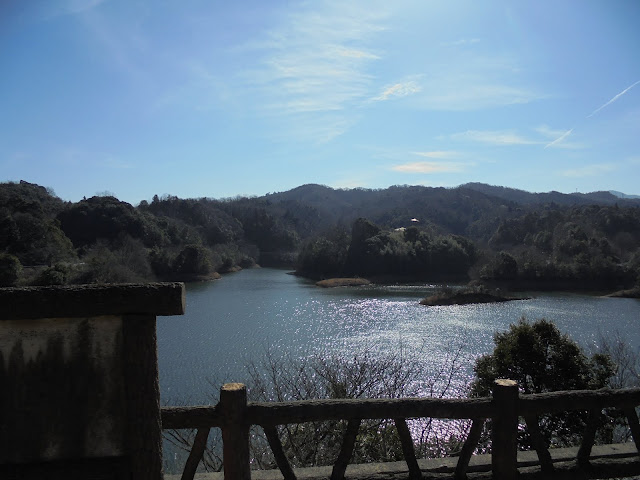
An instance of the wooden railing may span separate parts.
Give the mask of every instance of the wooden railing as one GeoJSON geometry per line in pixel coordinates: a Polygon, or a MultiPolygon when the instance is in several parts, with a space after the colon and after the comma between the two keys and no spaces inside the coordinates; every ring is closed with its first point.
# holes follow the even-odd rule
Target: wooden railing
{"type": "Polygon", "coordinates": [[[525,421],[539,460],[539,472],[546,478],[580,472],[583,478],[609,478],[640,474],[640,459],[635,458],[621,463],[617,459],[599,458],[597,466],[591,464],[590,457],[596,434],[604,409],[619,409],[625,414],[636,448],[636,453],[640,451],[640,426],[635,406],[640,405],[640,389],[567,391],[530,395],[519,395],[517,383],[510,380],[496,380],[492,397],[465,399],[435,399],[431,398],[314,400],[276,403],[247,402],[246,389],[242,384],[226,384],[221,388],[220,402],[214,406],[166,407],[162,408],[162,429],[197,429],[195,440],[183,472],[183,479],[192,479],[205,449],[210,428],[222,428],[224,473],[225,480],[251,479],[249,448],[249,427],[256,424],[263,428],[277,464],[285,480],[296,480],[296,475],[285,455],[276,429],[278,425],[330,420],[344,420],[348,422],[341,449],[331,474],[331,480],[338,480],[343,478],[353,451],[360,423],[363,419],[393,419],[397,428],[411,480],[423,478],[414,450],[413,443],[406,418],[471,419],[472,424],[459,456],[453,475],[455,479],[466,479],[470,460],[478,444],[486,418],[491,420],[491,471],[495,479],[514,479],[519,477],[517,454],[517,434],[521,417],[525,421]],[[588,411],[585,431],[574,462],[569,467],[557,468],[541,435],[538,420],[541,415],[567,411],[588,411]]]}

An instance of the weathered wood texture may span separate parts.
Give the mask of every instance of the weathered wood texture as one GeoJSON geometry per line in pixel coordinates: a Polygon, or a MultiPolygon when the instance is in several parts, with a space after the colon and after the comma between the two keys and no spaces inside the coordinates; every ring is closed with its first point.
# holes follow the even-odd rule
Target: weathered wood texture
{"type": "Polygon", "coordinates": [[[495,480],[515,480],[517,476],[517,462],[518,396],[518,384],[512,380],[499,379],[494,382],[493,395],[494,412],[492,418],[492,470],[495,480]]]}
{"type": "Polygon", "coordinates": [[[181,480],[193,480],[198,466],[203,456],[205,450],[210,429],[208,428],[199,428],[196,433],[191,451],[186,461],[181,480]]]}
{"type": "Polygon", "coordinates": [[[409,478],[412,480],[418,480],[422,477],[420,471],[415,454],[414,445],[411,433],[404,418],[396,418],[394,420],[398,433],[400,439],[403,452],[409,471],[409,478]]]}
{"type": "Polygon", "coordinates": [[[627,407],[623,409],[626,416],[628,423],[629,428],[630,428],[635,445],[640,453],[640,425],[636,411],[636,407],[627,407]]]}
{"type": "MultiPolygon", "coordinates": [[[[442,399],[420,398],[388,399],[335,399],[264,403],[260,402],[248,402],[247,421],[252,424],[265,426],[328,420],[336,420],[352,418],[374,419],[393,418],[445,418],[456,419],[489,418],[494,412],[491,398],[442,399]]],[[[518,402],[518,416],[534,416],[545,413],[555,413],[570,410],[591,410],[595,408],[618,407],[622,408],[640,406],[640,388],[613,390],[608,389],[552,392],[543,394],[521,395],[518,402]]],[[[222,414],[215,406],[194,406],[190,407],[162,407],[163,428],[177,428],[221,427],[224,421],[222,414]]]]}
{"type": "Polygon", "coordinates": [[[601,409],[607,407],[634,407],[640,404],[640,388],[619,389],[615,390],[605,388],[598,390],[580,390],[552,392],[540,394],[522,395],[519,401],[518,414],[523,415],[539,415],[545,413],[554,413],[566,411],[601,409]]]}
{"type": "Polygon", "coordinates": [[[263,429],[269,444],[272,451],[278,467],[283,476],[284,480],[297,480],[296,476],[287,458],[283,449],[282,444],[278,435],[276,427],[263,427],[263,429]]]}
{"type": "Polygon", "coordinates": [[[577,461],[581,466],[585,466],[589,461],[597,430],[600,424],[601,413],[600,410],[593,410],[589,412],[581,444],[577,456],[577,461]]]}
{"type": "Polygon", "coordinates": [[[548,473],[553,472],[553,466],[550,453],[541,433],[539,425],[539,418],[533,415],[524,416],[532,441],[532,443],[540,461],[542,471],[548,473]]]}
{"type": "Polygon", "coordinates": [[[186,305],[184,283],[170,283],[81,285],[67,286],[0,288],[0,320],[11,320],[49,318],[94,317],[104,315],[122,315],[126,314],[151,315],[183,315],[186,305]]]}
{"type": "Polygon", "coordinates": [[[481,437],[483,426],[484,428],[485,418],[480,419],[474,419],[471,426],[468,436],[464,443],[455,469],[454,476],[455,480],[462,480],[466,479],[470,461],[481,437]]]}
{"type": "Polygon", "coordinates": [[[227,383],[220,390],[220,407],[224,414],[225,422],[222,428],[224,476],[225,480],[251,480],[250,465],[249,438],[249,424],[246,417],[247,411],[247,395],[246,388],[243,384],[235,383],[227,383]]]}
{"type": "Polygon", "coordinates": [[[123,345],[125,389],[127,417],[126,427],[127,453],[131,460],[132,478],[139,480],[160,480],[162,476],[162,429],[160,413],[156,331],[156,318],[152,315],[123,316],[123,345]]]}
{"type": "Polygon", "coordinates": [[[224,423],[224,417],[218,405],[209,405],[205,406],[167,407],[162,407],[161,411],[162,425],[162,429],[189,429],[209,427],[222,427],[224,423]]]}
{"type": "MultiPolygon", "coordinates": [[[[330,420],[350,420],[339,459],[333,467],[331,478],[342,478],[355,441],[357,430],[355,426],[363,419],[396,419],[407,461],[403,470],[379,474],[366,474],[363,478],[451,478],[451,473],[456,479],[473,478],[510,479],[519,478],[607,478],[640,474],[638,451],[634,449],[633,458],[615,453],[615,448],[609,451],[610,456],[600,458],[591,451],[591,439],[597,419],[592,417],[582,450],[574,449],[571,457],[558,457],[560,449],[548,450],[539,432],[537,414],[542,413],[575,410],[591,410],[597,416],[602,408],[613,407],[622,408],[627,414],[632,431],[639,428],[634,406],[640,403],[640,389],[552,392],[554,393],[519,396],[517,384],[510,380],[497,380],[492,398],[468,399],[441,399],[419,398],[397,399],[335,399],[269,403],[247,403],[243,414],[235,414],[236,420],[232,420],[223,406],[175,407],[163,409],[163,428],[183,428],[209,426],[221,426],[223,431],[233,425],[242,427],[238,432],[248,431],[249,425],[262,425],[276,457],[282,457],[278,463],[284,473],[273,473],[273,478],[302,479],[301,470],[292,470],[284,455],[275,427],[283,424],[330,420]],[[403,419],[422,417],[464,419],[474,419],[470,432],[458,459],[451,468],[439,468],[431,472],[425,472],[423,459],[418,461],[419,469],[413,464],[412,453],[406,448],[408,430],[403,419]],[[479,440],[485,418],[492,418],[492,464],[481,466],[473,452],[479,440]],[[517,453],[518,416],[525,416],[537,451],[517,453]],[[523,453],[530,454],[526,463],[521,460],[523,453]],[[611,470],[606,469],[611,460],[611,470]]],[[[386,464],[377,464],[375,468],[387,471],[386,464]]],[[[349,473],[348,478],[360,478],[349,473]]],[[[592,447],[599,452],[603,447],[592,447]]]]}
{"type": "Polygon", "coordinates": [[[359,419],[352,419],[348,421],[346,430],[343,439],[341,449],[334,465],[330,480],[343,480],[346,469],[352,456],[355,445],[357,434],[360,428],[361,420],[359,419]]]}
{"type": "Polygon", "coordinates": [[[249,423],[260,425],[274,425],[357,418],[366,419],[416,418],[430,417],[435,418],[464,419],[480,417],[490,417],[492,412],[491,402],[490,398],[464,399],[403,398],[405,399],[333,399],[270,403],[249,403],[247,417],[249,423]]]}

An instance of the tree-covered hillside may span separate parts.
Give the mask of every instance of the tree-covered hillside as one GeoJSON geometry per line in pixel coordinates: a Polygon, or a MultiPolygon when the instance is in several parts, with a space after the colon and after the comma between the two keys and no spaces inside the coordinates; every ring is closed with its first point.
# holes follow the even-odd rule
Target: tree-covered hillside
{"type": "Polygon", "coordinates": [[[608,289],[633,286],[640,267],[640,201],[632,199],[611,202],[612,194],[532,194],[517,190],[473,184],[450,189],[413,186],[395,186],[380,190],[355,189],[339,190],[317,185],[304,185],[289,191],[257,197],[183,199],[166,195],[133,206],[112,196],[96,196],[73,203],[63,201],[42,186],[24,182],[0,184],[0,280],[4,285],[25,284],[60,284],[72,282],[111,282],[206,278],[253,265],[297,267],[300,273],[315,278],[340,275],[404,278],[472,278],[534,288],[573,288],[608,289]]]}

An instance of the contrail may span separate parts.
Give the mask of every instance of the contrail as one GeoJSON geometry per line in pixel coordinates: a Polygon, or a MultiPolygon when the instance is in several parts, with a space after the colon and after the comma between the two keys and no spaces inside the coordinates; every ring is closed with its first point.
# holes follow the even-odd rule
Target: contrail
{"type": "Polygon", "coordinates": [[[616,95],[611,99],[607,102],[595,110],[589,115],[585,118],[590,118],[604,108],[613,103],[625,94],[634,87],[640,83],[640,80],[639,80],[616,95]]]}
{"type": "Polygon", "coordinates": [[[562,141],[572,133],[573,129],[573,128],[567,131],[559,137],[546,145],[544,148],[545,149],[556,144],[561,142],[562,141]]]}

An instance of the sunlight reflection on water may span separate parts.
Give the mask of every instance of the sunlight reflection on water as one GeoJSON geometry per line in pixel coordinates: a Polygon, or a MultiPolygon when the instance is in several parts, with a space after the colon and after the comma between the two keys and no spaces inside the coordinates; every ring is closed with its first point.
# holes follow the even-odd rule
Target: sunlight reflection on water
{"type": "Polygon", "coordinates": [[[228,275],[214,283],[187,285],[187,311],[183,317],[159,317],[158,322],[158,341],[161,394],[163,403],[200,402],[210,401],[213,387],[207,380],[218,385],[225,381],[247,381],[245,365],[269,349],[302,357],[317,353],[327,357],[337,354],[351,354],[359,349],[368,348],[381,353],[398,351],[419,354],[426,378],[441,367],[454,351],[459,355],[460,370],[456,373],[455,390],[461,392],[469,383],[475,358],[492,350],[493,334],[506,328],[524,315],[529,319],[548,318],[584,346],[594,345],[601,333],[607,336],[617,331],[625,333],[625,338],[634,348],[640,345],[637,325],[640,318],[640,304],[637,300],[601,298],[569,294],[546,294],[527,300],[495,304],[438,307],[419,306],[420,299],[438,287],[432,284],[405,286],[321,289],[304,280],[274,269],[255,269],[228,275]]]}
{"type": "MultiPolygon", "coordinates": [[[[352,358],[354,353],[366,350],[381,357],[393,353],[411,357],[418,363],[421,374],[415,385],[405,385],[406,390],[424,396],[464,396],[472,379],[474,359],[493,350],[493,335],[524,316],[531,320],[546,317],[587,348],[597,342],[599,335],[610,336],[619,331],[633,348],[640,346],[640,300],[612,299],[570,294],[546,294],[527,300],[495,304],[430,307],[419,306],[419,300],[437,289],[433,284],[403,286],[321,289],[304,280],[274,269],[257,269],[231,274],[214,283],[187,284],[187,308],[184,317],[158,317],[158,349],[161,402],[165,404],[208,404],[214,402],[220,384],[229,381],[249,382],[246,367],[249,362],[259,360],[267,350],[302,358],[317,354],[326,358],[339,357],[352,358]]],[[[408,422],[416,440],[430,427],[429,440],[437,441],[459,432],[468,422],[420,419],[408,422]]],[[[173,447],[165,443],[165,452],[171,452],[173,447]]]]}

